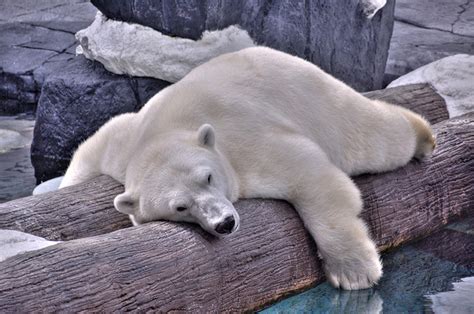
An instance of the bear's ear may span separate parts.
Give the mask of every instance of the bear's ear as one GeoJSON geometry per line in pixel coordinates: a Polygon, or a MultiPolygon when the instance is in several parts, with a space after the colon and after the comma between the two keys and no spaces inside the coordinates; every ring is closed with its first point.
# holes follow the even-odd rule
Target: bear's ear
{"type": "Polygon", "coordinates": [[[114,200],[114,205],[117,210],[122,213],[127,214],[134,214],[134,212],[136,207],[136,203],[137,201],[130,195],[126,193],[128,192],[124,192],[124,193],[117,195],[114,200]]]}
{"type": "Polygon", "coordinates": [[[215,133],[214,129],[211,125],[207,124],[203,124],[198,130],[198,143],[203,146],[214,147],[215,141],[215,133]]]}

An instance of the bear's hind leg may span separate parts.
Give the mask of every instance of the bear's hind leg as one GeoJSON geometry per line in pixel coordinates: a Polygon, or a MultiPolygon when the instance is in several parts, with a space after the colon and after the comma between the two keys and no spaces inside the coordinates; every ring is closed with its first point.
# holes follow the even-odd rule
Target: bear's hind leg
{"type": "Polygon", "coordinates": [[[84,182],[88,181],[100,175],[100,173],[94,168],[96,167],[91,167],[84,163],[77,165],[82,162],[73,160],[67,170],[60,185],[59,184],[59,189],[69,186],[78,184],[84,182]]]}
{"type": "Polygon", "coordinates": [[[316,241],[319,253],[324,262],[324,266],[327,278],[335,287],[341,287],[348,290],[369,288],[378,281],[382,274],[382,265],[375,245],[369,235],[366,225],[358,216],[362,209],[362,202],[358,188],[346,174],[331,163],[325,153],[313,142],[305,138],[290,137],[285,139],[280,137],[274,146],[269,146],[277,150],[271,153],[273,158],[272,164],[278,169],[278,179],[289,183],[288,194],[288,200],[295,206],[307,229],[316,241]]]}

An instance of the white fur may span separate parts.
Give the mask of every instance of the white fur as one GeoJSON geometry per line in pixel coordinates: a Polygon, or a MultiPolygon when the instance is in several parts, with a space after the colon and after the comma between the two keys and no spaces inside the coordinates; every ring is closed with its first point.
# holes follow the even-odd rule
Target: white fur
{"type": "Polygon", "coordinates": [[[201,39],[196,41],[189,39],[167,36],[151,28],[137,24],[129,23],[107,19],[104,15],[98,12],[94,21],[89,27],[76,33],[76,37],[80,44],[75,52],[82,54],[87,58],[101,62],[107,70],[117,74],[126,74],[136,76],[152,77],[172,82],[176,82],[197,66],[221,54],[235,51],[255,45],[246,31],[234,26],[230,26],[225,29],[216,31],[205,31],[201,39]]]}
{"type": "Polygon", "coordinates": [[[286,199],[293,204],[313,237],[324,260],[327,277],[335,286],[350,289],[367,288],[377,282],[383,271],[375,245],[368,235],[367,227],[358,216],[362,209],[361,194],[348,175],[392,170],[405,164],[413,157],[417,148],[417,130],[409,121],[418,121],[417,115],[395,106],[368,99],[308,62],[268,48],[258,47],[220,56],[196,68],[182,80],[157,94],[136,114],[125,114],[113,119],[79,147],[65,176],[62,187],[81,182],[102,173],[107,174],[125,184],[125,192],[116,198],[116,207],[138,223],[159,219],[196,222],[212,234],[218,222],[232,214],[237,222],[234,231],[238,228],[238,215],[231,203],[240,198],[260,197],[286,199]],[[206,183],[209,172],[214,176],[211,186],[206,183]],[[188,208],[185,212],[177,212],[179,205],[188,208]]]}

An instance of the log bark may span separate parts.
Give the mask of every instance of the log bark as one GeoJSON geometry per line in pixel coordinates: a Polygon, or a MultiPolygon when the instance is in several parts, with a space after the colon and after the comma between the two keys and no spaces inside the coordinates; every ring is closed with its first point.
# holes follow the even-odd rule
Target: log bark
{"type": "MultiPolygon", "coordinates": [[[[286,295],[311,286],[324,280],[314,242],[305,230],[296,213],[287,202],[272,200],[240,200],[235,205],[241,216],[241,228],[236,235],[218,240],[193,225],[156,222],[130,228],[125,216],[115,212],[112,203],[113,196],[122,191],[122,187],[110,178],[101,177],[90,182],[45,195],[23,199],[3,204],[0,208],[0,228],[9,228],[27,232],[53,239],[76,239],[40,250],[19,255],[0,263],[0,312],[25,311],[61,311],[190,310],[196,311],[243,310],[257,309],[286,295]]],[[[385,174],[360,176],[354,179],[364,195],[365,210],[362,215],[369,224],[374,238],[380,248],[384,249],[424,235],[439,228],[456,217],[474,213],[474,160],[471,155],[474,150],[474,112],[458,118],[442,122],[434,126],[439,145],[432,158],[422,162],[413,162],[401,169],[385,174]]]]}

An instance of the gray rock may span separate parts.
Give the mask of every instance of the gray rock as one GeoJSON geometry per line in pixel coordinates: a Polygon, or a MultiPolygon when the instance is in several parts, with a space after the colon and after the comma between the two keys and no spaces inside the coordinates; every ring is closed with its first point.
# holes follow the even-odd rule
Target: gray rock
{"type": "Polygon", "coordinates": [[[387,79],[387,83],[399,77],[420,67],[445,57],[457,54],[474,54],[474,38],[458,35],[448,32],[435,29],[428,29],[398,21],[395,23],[386,70],[387,75],[391,78],[387,79]]]}
{"type": "Polygon", "coordinates": [[[54,66],[59,59],[72,58],[76,44],[74,36],[75,32],[87,26],[93,20],[97,9],[85,0],[66,1],[62,0],[44,0],[32,3],[26,0],[5,0],[0,2],[0,114],[14,114],[27,111],[34,111],[44,79],[51,72],[57,70],[54,66]]]}
{"type": "Polygon", "coordinates": [[[389,53],[384,81],[384,86],[401,76],[420,67],[445,57],[457,54],[474,54],[474,2],[462,0],[438,0],[434,2],[430,0],[397,0],[395,12],[395,23],[389,53]]]}
{"type": "Polygon", "coordinates": [[[9,23],[0,25],[2,35],[0,38],[0,45],[3,46],[30,48],[42,51],[45,50],[59,53],[64,51],[71,46],[75,44],[75,39],[74,35],[66,32],[53,30],[43,27],[16,22],[14,23],[9,23]]]}
{"type": "Polygon", "coordinates": [[[53,30],[57,30],[73,34],[89,25],[93,19],[97,11],[98,10],[87,1],[79,2],[71,2],[62,0],[59,5],[40,10],[37,9],[27,14],[21,15],[15,18],[16,21],[31,25],[40,26],[53,30]]]}
{"type": "MultiPolygon", "coordinates": [[[[68,53],[62,53],[53,56],[47,60],[38,67],[31,71],[32,75],[34,81],[36,86],[40,91],[43,84],[46,79],[50,74],[54,74],[63,70],[61,69],[67,61],[73,61],[76,57],[75,55],[68,53]]],[[[38,97],[39,99],[39,94],[38,97]]]]}
{"type": "Polygon", "coordinates": [[[396,20],[426,28],[439,30],[452,33],[457,35],[474,36],[474,2],[463,0],[437,0],[434,4],[433,0],[397,0],[395,15],[396,20]]]}
{"type": "Polygon", "coordinates": [[[88,0],[43,0],[39,1],[23,0],[2,0],[0,3],[0,24],[5,23],[13,23],[20,22],[29,25],[42,26],[54,30],[67,32],[73,34],[79,30],[87,26],[93,19],[97,10],[88,0]]]}
{"type": "Polygon", "coordinates": [[[105,70],[101,64],[87,60],[82,57],[77,57],[72,60],[63,61],[55,65],[61,69],[58,73],[49,75],[44,83],[37,110],[37,119],[31,151],[31,158],[38,183],[62,175],[67,167],[73,152],[79,144],[91,135],[110,118],[121,113],[138,111],[145,102],[169,83],[153,79],[136,78],[114,75],[105,70]]]}
{"type": "Polygon", "coordinates": [[[321,68],[361,91],[377,89],[381,87],[393,23],[394,0],[389,1],[372,19],[368,19],[361,8],[358,0],[347,1],[342,4],[336,1],[332,2],[320,0],[311,1],[267,0],[252,0],[234,1],[212,0],[165,1],[137,0],[131,2],[127,0],[92,0],[93,4],[101,10],[109,18],[136,23],[151,27],[167,35],[198,39],[204,30],[222,29],[231,25],[237,24],[247,31],[258,44],[264,45],[299,56],[321,66],[321,68]]]}
{"type": "Polygon", "coordinates": [[[453,33],[467,36],[474,37],[474,4],[470,1],[460,6],[460,10],[458,10],[458,18],[453,24],[453,33]]]}
{"type": "Polygon", "coordinates": [[[51,59],[65,52],[70,47],[75,45],[75,40],[74,35],[58,31],[54,31],[40,27],[18,23],[0,24],[0,113],[6,113],[13,114],[27,110],[33,110],[38,99],[42,81],[35,78],[33,72],[46,64],[51,59]]]}

